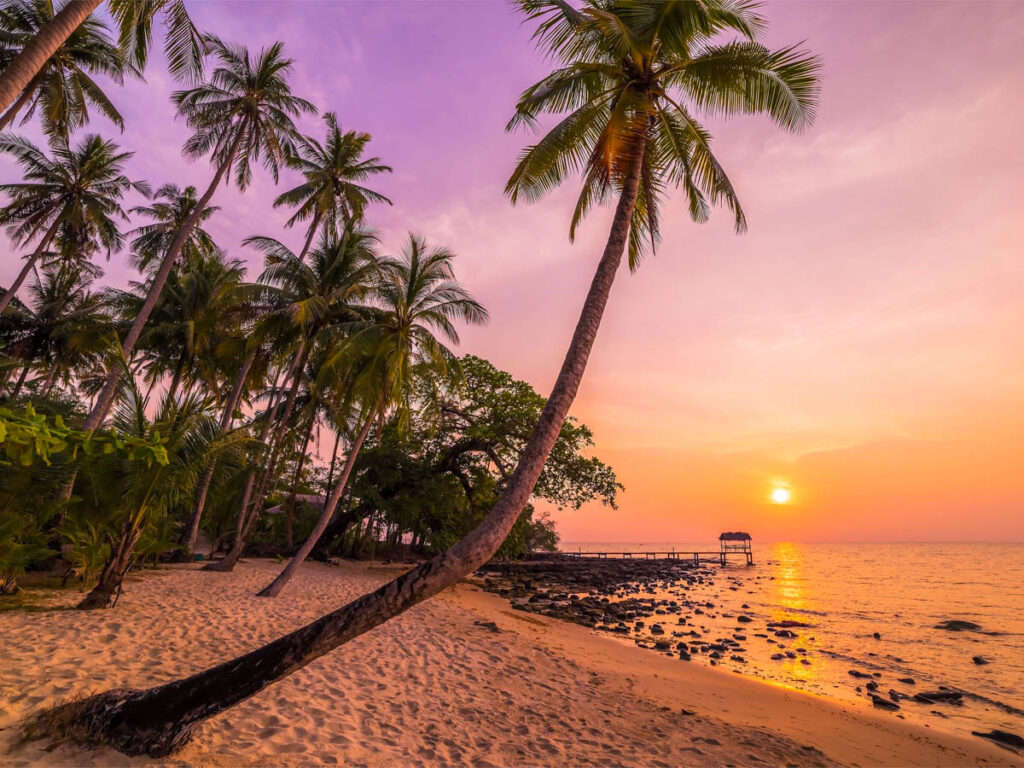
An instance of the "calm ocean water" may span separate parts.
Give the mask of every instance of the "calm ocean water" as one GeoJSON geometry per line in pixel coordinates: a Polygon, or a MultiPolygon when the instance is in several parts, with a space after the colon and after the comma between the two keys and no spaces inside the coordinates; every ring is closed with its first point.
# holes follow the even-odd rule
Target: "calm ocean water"
{"type": "MultiPolygon", "coordinates": [[[[878,694],[886,695],[890,688],[911,695],[945,686],[964,693],[962,706],[903,701],[897,714],[939,729],[961,733],[998,728],[1024,735],[1024,544],[754,544],[755,566],[743,567],[738,559],[724,570],[714,565],[713,583],[688,589],[687,597],[713,603],[716,607],[690,621],[707,629],[706,638],[734,637],[737,632],[736,614],[745,613],[756,621],[743,627],[745,664],[724,658],[719,665],[780,684],[838,698],[856,700],[870,707],[862,686],[868,681],[849,676],[850,669],[877,674],[878,694]],[[796,638],[756,637],[768,621],[788,620],[812,625],[795,629],[796,638]],[[980,631],[949,632],[935,626],[952,618],[979,624],[980,631]],[[771,655],[785,650],[798,651],[796,658],[770,659],[771,655]],[[991,663],[979,666],[972,659],[981,656],[991,663]],[[898,678],[914,678],[915,684],[898,683],[898,678]]],[[[589,543],[563,542],[563,551],[717,550],[717,544],[589,543]]]]}

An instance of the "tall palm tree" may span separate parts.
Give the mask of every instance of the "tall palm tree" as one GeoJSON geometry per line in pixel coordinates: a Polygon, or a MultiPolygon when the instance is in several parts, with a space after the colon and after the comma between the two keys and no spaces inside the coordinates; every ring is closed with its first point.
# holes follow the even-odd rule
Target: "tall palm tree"
{"type": "MultiPolygon", "coordinates": [[[[141,69],[146,63],[151,42],[153,22],[162,13],[166,29],[164,50],[172,77],[187,82],[196,82],[203,76],[203,39],[189,17],[183,0],[110,0],[110,10],[118,23],[120,47],[127,53],[129,63],[141,69]]],[[[6,111],[31,84],[47,63],[99,6],[103,0],[68,0],[60,10],[28,40],[0,73],[0,111],[6,111]]]]}
{"type": "MultiPolygon", "coordinates": [[[[10,125],[19,113],[26,109],[23,124],[39,109],[44,129],[48,135],[66,137],[88,121],[90,104],[124,131],[123,118],[92,76],[101,74],[121,85],[125,71],[135,73],[134,69],[128,67],[118,47],[109,39],[107,25],[94,17],[90,17],[75,30],[58,50],[51,56],[10,108],[0,116],[0,131],[10,125]]],[[[7,0],[0,9],[0,69],[6,68],[17,54],[55,15],[53,0],[7,0]]]]}
{"type": "Polygon", "coordinates": [[[258,487],[254,489],[255,466],[251,471],[240,507],[240,533],[226,557],[210,570],[230,570],[241,556],[247,533],[260,514],[263,502],[276,477],[277,461],[286,436],[306,364],[320,333],[337,324],[357,320],[363,309],[361,302],[371,289],[377,269],[377,260],[373,251],[377,236],[367,229],[350,225],[339,238],[325,230],[319,244],[313,251],[308,265],[277,240],[263,237],[249,238],[246,243],[260,249],[266,256],[267,265],[259,281],[267,285],[267,296],[279,307],[274,314],[299,332],[292,363],[284,383],[287,393],[282,412],[270,408],[259,439],[266,445],[265,471],[258,487]]]}
{"type": "MultiPolygon", "coordinates": [[[[210,155],[216,169],[212,181],[176,233],[150,283],[149,293],[122,342],[122,355],[129,360],[141,333],[160,296],[171,270],[192,236],[217,188],[230,172],[238,189],[245,190],[251,181],[253,164],[263,164],[277,181],[279,169],[292,152],[292,144],[297,134],[292,118],[302,113],[315,111],[311,103],[292,95],[287,79],[293,62],[282,55],[283,44],[277,42],[253,58],[247,49],[209,37],[206,42],[210,53],[219,63],[208,81],[191,89],[175,92],[173,99],[193,132],[185,144],[185,153],[192,158],[210,155]]],[[[102,420],[114,397],[121,371],[119,366],[111,365],[104,385],[83,425],[85,431],[94,430],[102,420]]]]}
{"type": "Polygon", "coordinates": [[[370,320],[358,325],[351,338],[334,357],[335,364],[353,368],[352,389],[363,394],[359,426],[339,476],[310,535],[278,576],[258,595],[277,596],[313,549],[328,526],[351,475],[356,459],[373,423],[389,410],[397,410],[402,424],[413,407],[412,398],[422,390],[422,384],[448,378],[458,366],[457,358],[438,337],[450,343],[458,343],[459,338],[455,323],[459,321],[481,324],[487,321],[487,311],[455,280],[452,268],[453,253],[443,248],[430,249],[424,239],[410,235],[408,245],[399,257],[383,259],[379,265],[380,279],[374,290],[377,307],[370,320]]]}
{"type": "MultiPolygon", "coordinates": [[[[150,272],[159,265],[169,250],[178,232],[182,230],[198,205],[197,192],[195,186],[188,186],[183,189],[174,184],[165,184],[155,192],[153,205],[133,207],[130,211],[132,215],[145,217],[153,221],[129,232],[133,265],[142,272],[150,272]]],[[[190,264],[218,253],[218,247],[209,233],[203,228],[203,224],[219,210],[218,206],[207,205],[202,209],[196,222],[187,236],[182,247],[180,258],[183,264],[190,264]]]]}
{"type": "Polygon", "coordinates": [[[119,248],[124,240],[116,220],[128,220],[121,206],[121,199],[131,188],[147,196],[150,188],[144,182],[132,181],[123,173],[123,165],[134,153],[118,151],[117,145],[96,135],[88,135],[73,149],[61,138],[54,142],[51,158],[26,138],[0,134],[0,152],[11,154],[21,167],[24,181],[18,183],[0,184],[0,191],[12,198],[0,211],[0,225],[6,226],[12,241],[23,246],[38,237],[36,245],[18,276],[0,300],[0,313],[6,308],[42,255],[62,228],[72,241],[81,242],[83,235],[98,242],[108,253],[119,248]]]}
{"type": "Polygon", "coordinates": [[[635,258],[652,233],[659,193],[675,182],[683,185],[694,214],[692,185],[706,198],[728,201],[719,167],[709,168],[706,132],[698,131],[689,110],[720,113],[765,112],[785,129],[798,130],[812,121],[817,98],[816,60],[792,49],[772,53],[755,42],[764,25],[753,4],[742,0],[590,0],[580,11],[564,0],[518,0],[521,8],[538,23],[537,38],[557,62],[557,71],[525,93],[518,106],[519,121],[530,123],[543,111],[573,111],[523,157],[509,190],[538,195],[577,168],[602,182],[596,187],[585,181],[585,189],[618,198],[609,235],[561,369],[540,418],[494,508],[473,532],[444,552],[368,594],[258,649],[188,677],[144,691],[110,691],[57,710],[53,718],[90,731],[96,740],[130,754],[167,755],[187,743],[196,725],[457,582],[492,556],[522,512],[554,444],[581,381],[614,279],[628,243],[636,242],[635,258]],[[687,131],[689,149],[675,149],[677,133],[660,122],[663,104],[669,104],[687,131]],[[719,44],[716,39],[722,34],[739,34],[741,40],[719,44]],[[633,218],[642,198],[644,217],[633,218]],[[647,222],[632,236],[634,222],[647,222]]]}
{"type": "Polygon", "coordinates": [[[303,183],[279,196],[274,203],[275,208],[284,205],[294,206],[298,209],[286,223],[289,228],[298,222],[309,221],[304,246],[299,255],[300,260],[305,258],[322,222],[336,233],[347,223],[362,219],[367,205],[372,202],[393,203],[387,198],[363,185],[372,176],[393,170],[388,166],[382,165],[377,157],[363,159],[363,154],[371,138],[368,133],[342,132],[334,113],[328,113],[323,117],[327,127],[327,135],[324,145],[312,138],[304,137],[296,144],[297,154],[291,164],[304,175],[303,183]]]}

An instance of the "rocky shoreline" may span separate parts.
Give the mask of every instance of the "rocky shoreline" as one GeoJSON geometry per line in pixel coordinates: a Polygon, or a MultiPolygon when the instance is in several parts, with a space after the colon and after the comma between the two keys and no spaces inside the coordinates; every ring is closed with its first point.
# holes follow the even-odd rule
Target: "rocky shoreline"
{"type": "MultiPolygon", "coordinates": [[[[770,620],[751,611],[746,603],[730,600],[727,605],[707,599],[716,588],[739,592],[749,576],[711,566],[697,566],[688,561],[633,558],[579,558],[562,555],[550,555],[528,561],[489,563],[477,572],[476,581],[483,589],[508,599],[514,609],[535,613],[622,637],[640,647],[685,661],[702,656],[711,667],[723,664],[740,672],[748,663],[749,648],[757,647],[758,658],[766,655],[768,661],[806,666],[812,665],[809,648],[828,654],[815,643],[814,622],[801,620],[770,620]]],[[[906,705],[927,707],[931,716],[948,717],[942,710],[962,706],[967,693],[945,685],[918,693],[914,679],[904,676],[885,684],[883,671],[848,670],[855,694],[867,698],[874,707],[898,714],[906,705]]],[[[936,628],[956,631],[982,631],[971,623],[952,620],[936,628]]],[[[1016,750],[1017,744],[1002,744],[1016,750]]]]}

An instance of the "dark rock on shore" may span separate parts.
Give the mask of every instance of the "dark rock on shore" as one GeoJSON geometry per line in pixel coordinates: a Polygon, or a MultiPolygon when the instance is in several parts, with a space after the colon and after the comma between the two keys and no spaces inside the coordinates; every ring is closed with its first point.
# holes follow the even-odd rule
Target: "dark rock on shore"
{"type": "Polygon", "coordinates": [[[880,696],[876,694],[871,694],[871,698],[872,702],[875,707],[892,711],[899,710],[900,706],[896,703],[880,696]]]}
{"type": "Polygon", "coordinates": [[[938,702],[942,702],[954,704],[962,704],[962,695],[959,691],[941,690],[936,690],[915,694],[912,700],[922,703],[926,703],[930,704],[938,702]]]}
{"type": "Polygon", "coordinates": [[[972,657],[973,663],[977,665],[986,665],[990,663],[990,661],[984,657],[979,655],[977,655],[972,657]]]}
{"type": "Polygon", "coordinates": [[[986,732],[972,731],[972,734],[1012,748],[1018,750],[1024,749],[1024,738],[1016,734],[996,729],[986,732]]]}
{"type": "Polygon", "coordinates": [[[981,626],[971,621],[955,619],[951,619],[940,622],[934,628],[949,631],[981,631],[981,626]]]}

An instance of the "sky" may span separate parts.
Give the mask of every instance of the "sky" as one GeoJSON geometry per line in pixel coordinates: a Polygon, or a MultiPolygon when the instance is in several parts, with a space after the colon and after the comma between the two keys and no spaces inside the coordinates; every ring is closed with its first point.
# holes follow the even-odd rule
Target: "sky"
{"type": "MultiPolygon", "coordinates": [[[[937,0],[930,2],[770,2],[765,7],[772,47],[802,42],[823,60],[821,109],[817,123],[802,135],[786,134],[761,117],[710,121],[717,151],[741,196],[750,231],[736,236],[726,210],[700,226],[689,221],[680,195],[663,208],[663,243],[635,274],[620,273],[573,414],[595,432],[595,455],[613,466],[624,486],[616,511],[593,503],[578,510],[552,510],[564,541],[709,542],[722,530],[748,529],[757,541],[1024,541],[1024,229],[1020,127],[1024,120],[1024,3],[937,0]],[[792,493],[787,505],[770,501],[778,486],[792,493]]],[[[502,189],[529,134],[504,132],[519,93],[546,73],[548,64],[530,43],[530,28],[502,1],[201,1],[188,4],[201,28],[254,48],[280,40],[295,61],[293,91],[338,115],[343,127],[372,133],[371,151],[395,171],[376,186],[396,204],[369,210],[387,251],[396,251],[411,230],[455,251],[457,277],[491,310],[489,325],[465,330],[459,351],[483,356],[546,393],[554,379],[608,229],[610,210],[597,211],[570,244],[567,229],[577,188],[572,181],[539,203],[511,206],[502,189]]],[[[183,161],[179,150],[188,130],[175,116],[168,96],[175,87],[158,58],[141,81],[111,92],[128,125],[124,134],[100,118],[89,126],[135,152],[128,175],[152,182],[205,185],[213,173],[205,161],[183,161]]],[[[260,260],[240,244],[251,234],[273,235],[300,247],[301,232],[281,230],[288,213],[270,204],[296,177],[284,173],[279,186],[263,171],[245,194],[222,188],[214,200],[222,209],[208,226],[219,243],[259,272],[260,260]]],[[[104,280],[120,286],[134,277],[124,255],[113,255],[104,280]]],[[[12,280],[20,252],[5,241],[0,281],[12,280]]],[[[16,179],[15,166],[0,158],[0,179],[16,179]]],[[[300,122],[306,133],[322,134],[316,117],[300,122]]]]}

